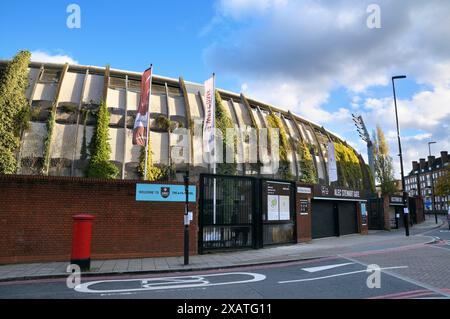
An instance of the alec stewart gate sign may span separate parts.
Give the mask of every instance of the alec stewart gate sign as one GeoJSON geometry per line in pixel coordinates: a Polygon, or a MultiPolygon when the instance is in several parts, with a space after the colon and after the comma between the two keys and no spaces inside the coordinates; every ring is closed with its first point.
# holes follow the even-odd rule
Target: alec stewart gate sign
{"type": "MultiPolygon", "coordinates": [[[[168,184],[136,184],[136,201],[144,201],[167,202],[185,202],[186,198],[184,185],[168,184]]],[[[192,185],[188,189],[189,195],[189,202],[196,202],[196,186],[192,185]]]]}

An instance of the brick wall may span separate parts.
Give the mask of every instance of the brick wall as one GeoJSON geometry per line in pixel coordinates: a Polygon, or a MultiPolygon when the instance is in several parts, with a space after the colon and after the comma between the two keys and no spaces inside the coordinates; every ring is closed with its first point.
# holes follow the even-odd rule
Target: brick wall
{"type": "MultiPolygon", "coordinates": [[[[72,230],[72,216],[81,213],[91,214],[95,216],[93,227],[92,259],[155,257],[160,256],[183,256],[183,225],[184,203],[150,202],[135,202],[135,189],[136,181],[110,181],[80,178],[4,175],[0,175],[0,264],[28,262],[63,261],[70,261],[72,230]]],[[[197,254],[197,208],[195,203],[191,203],[189,209],[195,213],[190,228],[190,254],[197,254]]]]}

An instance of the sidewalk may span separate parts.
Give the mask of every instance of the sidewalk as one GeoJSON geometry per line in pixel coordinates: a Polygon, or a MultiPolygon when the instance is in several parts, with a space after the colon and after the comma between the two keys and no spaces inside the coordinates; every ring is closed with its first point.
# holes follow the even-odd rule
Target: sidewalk
{"type": "MultiPolygon", "coordinates": [[[[372,251],[390,249],[407,246],[429,243],[434,241],[433,237],[419,235],[406,237],[399,231],[388,232],[376,231],[366,235],[357,234],[337,237],[317,239],[307,243],[296,244],[272,247],[256,250],[247,250],[190,256],[190,265],[183,265],[183,257],[150,258],[134,259],[100,260],[91,261],[91,271],[83,273],[83,276],[93,276],[119,274],[132,274],[217,269],[231,267],[257,265],[335,256],[339,254],[348,254],[360,251],[372,251]]],[[[53,262],[49,263],[18,264],[0,266],[0,281],[67,277],[66,269],[69,264],[68,262],[53,262]]],[[[430,222],[421,224],[422,229],[432,229],[440,226],[430,222]]],[[[415,228],[420,226],[415,224],[415,228]]]]}

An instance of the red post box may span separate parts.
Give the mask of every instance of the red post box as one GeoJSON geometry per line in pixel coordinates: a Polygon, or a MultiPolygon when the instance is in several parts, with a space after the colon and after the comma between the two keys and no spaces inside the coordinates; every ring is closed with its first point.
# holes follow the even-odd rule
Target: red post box
{"type": "Polygon", "coordinates": [[[73,216],[73,230],[72,245],[71,264],[75,264],[79,266],[83,270],[90,270],[91,241],[92,235],[92,225],[94,218],[94,216],[86,214],[81,214],[73,216]]]}

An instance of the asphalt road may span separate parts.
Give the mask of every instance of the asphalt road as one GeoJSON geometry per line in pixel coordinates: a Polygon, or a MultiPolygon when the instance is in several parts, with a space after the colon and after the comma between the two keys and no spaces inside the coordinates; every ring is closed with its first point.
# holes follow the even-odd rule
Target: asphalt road
{"type": "Polygon", "coordinates": [[[386,248],[380,247],[376,250],[368,249],[316,260],[208,271],[141,275],[131,276],[89,277],[81,278],[81,283],[74,288],[69,288],[65,279],[55,279],[9,282],[0,283],[0,298],[7,298],[84,299],[126,298],[137,299],[143,298],[152,299],[283,299],[333,298],[346,299],[378,298],[385,299],[438,298],[450,298],[450,233],[446,224],[442,228],[421,232],[425,235],[439,237],[439,241],[434,244],[415,245],[404,247],[393,248],[392,243],[386,242],[386,248]],[[380,268],[379,278],[377,269],[372,267],[368,272],[368,265],[375,265],[380,268]]]}

